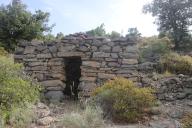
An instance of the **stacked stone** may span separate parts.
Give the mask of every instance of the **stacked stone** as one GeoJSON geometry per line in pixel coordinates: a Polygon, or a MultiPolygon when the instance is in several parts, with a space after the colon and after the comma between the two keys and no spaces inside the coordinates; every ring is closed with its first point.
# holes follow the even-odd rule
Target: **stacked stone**
{"type": "Polygon", "coordinates": [[[180,75],[179,76],[175,76],[167,78],[162,79],[159,84],[159,88],[157,92],[157,95],[160,100],[165,101],[170,101],[181,100],[185,99],[192,100],[192,77],[188,76],[180,75]]]}
{"type": "Polygon", "coordinates": [[[32,76],[42,83],[46,90],[46,97],[51,98],[54,96],[58,97],[62,97],[65,86],[66,79],[65,70],[65,58],[70,57],[81,57],[82,62],[81,69],[81,75],[79,88],[80,88],[82,96],[89,96],[91,91],[96,87],[102,85],[104,81],[111,79],[115,77],[123,77],[128,78],[134,81],[137,81],[138,54],[138,50],[135,42],[124,38],[120,38],[112,41],[108,39],[101,37],[88,37],[81,34],[79,37],[77,34],[74,36],[70,35],[61,40],[50,42],[45,43],[45,42],[34,41],[30,42],[25,42],[21,43],[15,53],[15,61],[24,63],[25,70],[28,74],[32,76]]]}

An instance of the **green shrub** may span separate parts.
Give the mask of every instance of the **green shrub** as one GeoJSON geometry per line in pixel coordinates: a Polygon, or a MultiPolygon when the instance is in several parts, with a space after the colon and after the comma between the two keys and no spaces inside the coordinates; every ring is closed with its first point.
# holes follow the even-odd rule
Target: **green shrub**
{"type": "Polygon", "coordinates": [[[167,54],[162,57],[161,56],[160,63],[160,71],[162,72],[167,70],[168,71],[172,73],[179,74],[181,74],[192,75],[192,57],[188,56],[182,56],[176,53],[169,53],[171,54],[167,54]]]}
{"type": "Polygon", "coordinates": [[[10,116],[16,109],[25,107],[28,103],[33,103],[38,100],[39,96],[39,92],[40,88],[39,85],[38,85],[23,73],[22,69],[22,65],[18,64],[14,64],[13,60],[10,60],[12,59],[6,57],[0,56],[0,115],[6,123],[9,122],[9,121],[11,117],[10,116]]]}
{"type": "Polygon", "coordinates": [[[104,85],[96,89],[93,93],[94,98],[95,102],[99,104],[103,110],[105,115],[111,114],[110,116],[115,120],[119,120],[129,122],[135,122],[142,118],[146,113],[149,108],[153,106],[155,102],[155,98],[153,94],[154,90],[150,88],[140,88],[136,86],[135,86],[133,82],[124,78],[115,78],[115,79],[105,83],[104,85]]]}
{"type": "Polygon", "coordinates": [[[160,57],[161,56],[165,54],[170,52],[171,47],[171,43],[169,39],[165,38],[160,39],[156,38],[151,38],[153,39],[144,40],[142,44],[140,44],[140,56],[139,54],[140,59],[139,57],[140,62],[147,61],[154,61],[159,59],[160,57]]]}
{"type": "Polygon", "coordinates": [[[34,109],[32,105],[27,105],[24,107],[13,109],[10,115],[9,124],[14,128],[27,128],[37,117],[38,116],[34,113],[34,109]]]}
{"type": "Polygon", "coordinates": [[[192,113],[189,114],[183,117],[183,119],[181,121],[183,125],[183,127],[181,128],[192,128],[192,113]]]}
{"type": "Polygon", "coordinates": [[[0,56],[7,56],[8,54],[8,52],[2,47],[0,47],[0,56]]]}
{"type": "Polygon", "coordinates": [[[84,111],[80,112],[76,112],[66,113],[62,119],[60,123],[60,125],[65,126],[67,128],[105,128],[104,121],[102,115],[102,110],[100,108],[96,107],[87,106],[84,111]]]}

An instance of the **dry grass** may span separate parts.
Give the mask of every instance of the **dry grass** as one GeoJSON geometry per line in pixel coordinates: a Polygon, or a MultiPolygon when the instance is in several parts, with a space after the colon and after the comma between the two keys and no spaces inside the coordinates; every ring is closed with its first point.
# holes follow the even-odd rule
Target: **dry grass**
{"type": "Polygon", "coordinates": [[[97,108],[88,106],[83,110],[79,111],[74,111],[66,113],[64,115],[59,122],[59,126],[62,126],[68,128],[105,128],[104,121],[102,115],[102,110],[100,108],[96,107],[97,108]]]}

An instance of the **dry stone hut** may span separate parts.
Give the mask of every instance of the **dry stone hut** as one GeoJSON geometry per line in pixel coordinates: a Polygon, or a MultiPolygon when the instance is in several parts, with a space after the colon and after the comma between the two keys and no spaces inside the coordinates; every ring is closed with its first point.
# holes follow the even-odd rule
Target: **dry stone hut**
{"type": "Polygon", "coordinates": [[[77,96],[77,92],[81,96],[89,96],[91,91],[96,87],[102,85],[103,82],[107,80],[112,79],[115,77],[123,77],[131,79],[136,82],[137,78],[137,74],[138,58],[136,42],[133,40],[125,38],[121,38],[114,40],[107,39],[102,37],[86,37],[86,35],[78,34],[66,36],[63,40],[49,42],[45,43],[45,42],[34,41],[30,42],[21,42],[15,53],[15,61],[23,63],[25,67],[25,71],[30,75],[38,80],[45,88],[45,95],[48,99],[55,100],[61,100],[67,95],[73,95],[77,96]]]}

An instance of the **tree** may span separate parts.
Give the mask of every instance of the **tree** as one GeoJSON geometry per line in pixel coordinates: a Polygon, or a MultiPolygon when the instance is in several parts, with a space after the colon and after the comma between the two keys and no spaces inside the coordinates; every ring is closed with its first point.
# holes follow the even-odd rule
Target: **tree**
{"type": "Polygon", "coordinates": [[[63,39],[64,38],[64,34],[61,32],[59,33],[57,33],[56,38],[57,39],[63,39]]]}
{"type": "Polygon", "coordinates": [[[115,31],[112,31],[109,35],[110,38],[113,39],[121,37],[121,34],[115,31]]]}
{"type": "Polygon", "coordinates": [[[53,34],[49,33],[45,35],[42,37],[43,42],[44,41],[47,42],[55,40],[56,38],[53,34]]]}
{"type": "Polygon", "coordinates": [[[96,28],[86,32],[86,34],[88,34],[90,36],[106,36],[106,32],[104,26],[104,24],[102,24],[96,28]]]}
{"type": "Polygon", "coordinates": [[[137,38],[141,36],[141,32],[140,34],[137,28],[129,28],[128,31],[128,35],[127,33],[126,37],[132,37],[130,38],[134,37],[132,38],[137,38]]]}
{"type": "Polygon", "coordinates": [[[10,51],[14,51],[15,48],[19,41],[20,40],[27,40],[29,41],[35,38],[39,38],[43,36],[44,34],[44,32],[50,32],[53,26],[49,26],[48,24],[49,18],[50,13],[44,12],[40,10],[36,11],[33,15],[30,11],[27,11],[26,5],[21,2],[21,0],[13,0],[10,4],[6,6],[2,5],[0,7],[0,41],[2,46],[5,47],[6,50],[10,51]]]}
{"type": "Polygon", "coordinates": [[[161,32],[159,33],[169,33],[171,36],[175,45],[175,49],[178,49],[180,46],[180,44],[185,42],[186,37],[188,37],[189,33],[189,26],[191,26],[192,24],[192,1],[190,0],[153,0],[152,3],[145,5],[143,9],[144,13],[153,13],[151,14],[155,17],[157,17],[156,24],[160,27],[157,29],[161,32]]]}

